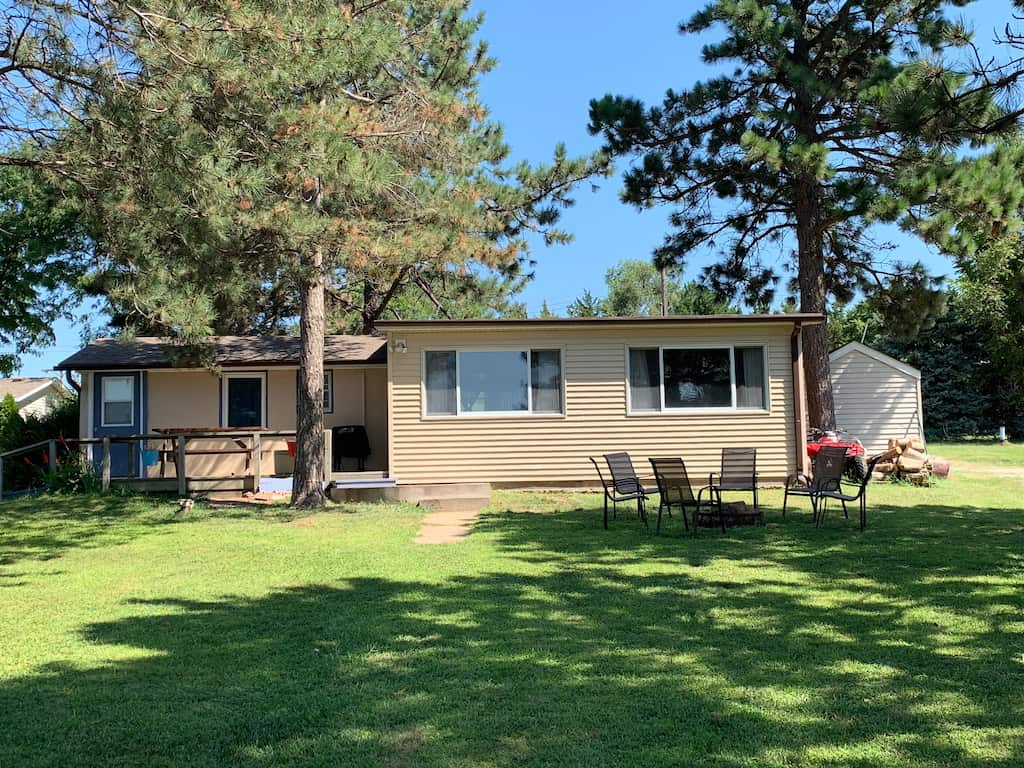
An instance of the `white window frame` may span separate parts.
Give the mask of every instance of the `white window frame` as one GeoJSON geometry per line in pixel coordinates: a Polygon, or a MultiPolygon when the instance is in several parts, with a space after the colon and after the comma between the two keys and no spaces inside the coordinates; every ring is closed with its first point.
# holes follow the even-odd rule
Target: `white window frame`
{"type": "Polygon", "coordinates": [[[267,411],[267,405],[269,393],[267,387],[267,371],[234,371],[221,373],[221,398],[220,419],[222,428],[235,428],[228,425],[229,415],[229,393],[228,382],[232,379],[261,379],[261,396],[260,400],[261,416],[261,423],[259,427],[253,427],[253,429],[268,428],[267,411]]]}
{"type": "Polygon", "coordinates": [[[753,342],[751,343],[714,343],[675,345],[632,343],[625,345],[625,367],[626,411],[628,416],[658,416],[703,415],[729,413],[740,415],[763,415],[771,413],[771,376],[768,366],[768,344],[753,342]],[[730,360],[731,405],[726,406],[678,407],[666,407],[664,375],[664,352],[668,350],[673,351],[702,350],[704,349],[728,349],[730,360]],[[758,408],[737,408],[737,392],[735,362],[735,349],[737,348],[760,347],[762,351],[764,380],[765,406],[758,408]],[[658,410],[648,409],[634,409],[632,405],[631,378],[631,356],[629,352],[634,349],[658,349],[659,406],[658,410]]]}
{"type": "Polygon", "coordinates": [[[324,414],[333,414],[335,409],[334,390],[334,369],[325,369],[324,374],[324,392],[327,403],[323,408],[324,414]]]}
{"type": "Polygon", "coordinates": [[[426,420],[447,419],[564,419],[567,411],[566,396],[565,352],[564,346],[537,344],[525,348],[521,345],[472,347],[453,346],[424,348],[421,353],[421,371],[420,378],[421,400],[421,418],[426,420]],[[558,351],[560,361],[561,411],[533,412],[532,378],[527,379],[527,399],[528,409],[524,411],[463,411],[461,401],[460,355],[467,352],[526,352],[528,377],[532,376],[532,354],[534,350],[539,351],[558,351]],[[456,380],[455,387],[456,409],[455,414],[427,413],[426,366],[426,357],[428,353],[454,353],[456,357],[456,380]]]}
{"type": "Polygon", "coordinates": [[[100,410],[101,424],[101,428],[114,427],[131,427],[135,425],[135,384],[136,378],[134,374],[124,375],[105,375],[101,376],[100,380],[101,392],[101,406],[100,410]],[[129,381],[129,389],[131,396],[129,401],[119,400],[112,400],[108,401],[106,397],[106,387],[108,380],[120,379],[129,381]],[[108,422],[106,419],[106,407],[107,402],[116,403],[130,402],[130,421],[121,423],[119,422],[108,422]]]}

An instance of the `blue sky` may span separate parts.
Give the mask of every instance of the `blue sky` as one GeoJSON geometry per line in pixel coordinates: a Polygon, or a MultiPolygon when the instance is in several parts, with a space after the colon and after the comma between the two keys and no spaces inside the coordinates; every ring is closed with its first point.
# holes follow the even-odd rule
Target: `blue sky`
{"type": "MultiPolygon", "coordinates": [[[[503,125],[515,160],[547,161],[558,141],[565,142],[571,155],[598,149],[600,142],[586,132],[589,100],[607,92],[635,96],[647,101],[659,100],[667,88],[683,89],[705,74],[700,59],[701,40],[677,35],[677,24],[700,5],[696,2],[641,1],[626,4],[580,0],[477,0],[476,7],[487,15],[483,32],[500,64],[482,83],[482,100],[503,125]]],[[[576,206],[565,213],[561,225],[576,237],[572,244],[547,248],[541,243],[534,248],[536,278],[522,295],[532,313],[536,313],[545,299],[557,314],[586,289],[600,295],[606,269],[623,258],[648,258],[666,231],[666,211],[655,209],[641,212],[618,201],[619,180],[603,179],[597,192],[584,185],[576,193],[576,206]]],[[[960,12],[975,31],[978,44],[993,52],[990,41],[1010,18],[1010,0],[981,0],[960,12]]],[[[62,322],[56,326],[56,345],[24,360],[21,375],[40,375],[80,346],[81,325],[62,322]]],[[[899,258],[907,260],[923,259],[935,273],[948,274],[951,265],[912,239],[897,236],[899,258]]],[[[687,266],[687,274],[695,276],[708,260],[708,254],[696,253],[687,266]]]]}

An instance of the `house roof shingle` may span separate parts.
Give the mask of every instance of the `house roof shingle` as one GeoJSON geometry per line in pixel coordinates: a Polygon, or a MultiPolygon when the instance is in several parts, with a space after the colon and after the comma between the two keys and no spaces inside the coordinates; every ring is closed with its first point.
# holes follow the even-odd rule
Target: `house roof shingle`
{"type": "Polygon", "coordinates": [[[532,318],[484,318],[429,320],[382,320],[375,323],[378,329],[388,331],[407,329],[494,328],[551,326],[556,327],[643,325],[702,325],[762,323],[817,325],[825,321],[822,313],[797,313],[745,314],[647,316],[635,317],[624,316],[532,318]]]}
{"type": "Polygon", "coordinates": [[[17,401],[34,392],[54,383],[56,380],[52,378],[42,377],[16,377],[12,378],[0,378],[0,400],[9,394],[17,401]]]}
{"type": "MultiPolygon", "coordinates": [[[[100,338],[55,366],[59,370],[111,370],[214,366],[226,367],[277,366],[297,366],[299,358],[299,338],[294,336],[218,336],[210,338],[204,347],[187,347],[162,337],[137,337],[131,340],[100,338]]],[[[330,335],[325,337],[325,365],[386,364],[386,341],[380,337],[362,336],[330,335]]]]}

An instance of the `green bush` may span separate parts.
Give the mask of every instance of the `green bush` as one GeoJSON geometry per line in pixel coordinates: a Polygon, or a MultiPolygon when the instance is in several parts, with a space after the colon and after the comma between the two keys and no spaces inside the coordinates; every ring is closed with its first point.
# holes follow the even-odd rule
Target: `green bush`
{"type": "Polygon", "coordinates": [[[100,491],[100,482],[92,465],[80,454],[76,452],[71,452],[62,459],[58,459],[57,471],[47,475],[47,486],[52,493],[63,494],[94,493],[100,491]]]}
{"type": "MultiPolygon", "coordinates": [[[[49,412],[41,416],[31,415],[26,418],[21,417],[13,397],[8,395],[0,401],[0,453],[43,441],[53,439],[58,440],[56,460],[60,463],[74,457],[77,462],[77,450],[68,445],[65,440],[79,437],[79,406],[77,397],[68,397],[62,400],[49,412]]],[[[46,483],[49,463],[49,457],[46,447],[4,460],[3,485],[5,492],[38,487],[46,483]]]]}

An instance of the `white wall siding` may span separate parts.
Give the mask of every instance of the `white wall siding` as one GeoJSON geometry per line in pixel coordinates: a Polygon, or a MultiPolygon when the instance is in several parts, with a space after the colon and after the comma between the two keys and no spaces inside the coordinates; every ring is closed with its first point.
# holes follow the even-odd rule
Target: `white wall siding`
{"type": "Polygon", "coordinates": [[[913,376],[854,349],[832,362],[831,366],[837,427],[848,431],[863,442],[869,455],[885,450],[889,438],[924,438],[919,405],[919,380],[913,376]]]}

